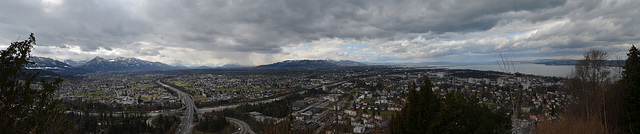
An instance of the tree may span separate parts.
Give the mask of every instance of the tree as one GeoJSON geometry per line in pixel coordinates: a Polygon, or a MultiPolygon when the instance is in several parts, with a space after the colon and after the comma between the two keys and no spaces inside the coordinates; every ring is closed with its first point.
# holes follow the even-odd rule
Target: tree
{"type": "Polygon", "coordinates": [[[421,88],[416,88],[415,83],[412,89],[410,89],[409,94],[407,99],[407,103],[404,107],[392,121],[391,130],[392,133],[428,133],[430,125],[434,121],[435,117],[440,109],[441,105],[440,101],[437,96],[432,90],[432,85],[430,80],[428,77],[424,77],[424,84],[419,87],[421,88]]]}
{"type": "Polygon", "coordinates": [[[419,89],[414,87],[410,90],[406,106],[391,120],[390,129],[391,133],[418,133],[423,134],[446,133],[508,133],[511,128],[511,123],[505,111],[498,111],[494,112],[484,105],[479,103],[480,101],[474,96],[467,96],[463,94],[452,92],[447,93],[445,98],[439,98],[432,90],[432,85],[429,78],[425,77],[424,83],[419,89]]]}
{"type": "Polygon", "coordinates": [[[578,61],[567,83],[563,88],[574,98],[573,102],[568,105],[562,119],[543,121],[536,130],[541,133],[565,133],[569,132],[574,133],[616,133],[619,129],[618,123],[620,110],[621,98],[622,94],[619,88],[616,88],[617,84],[612,83],[608,64],[605,62],[608,58],[608,54],[602,50],[592,49],[583,55],[584,59],[578,61]]]}
{"type": "Polygon", "coordinates": [[[626,92],[623,98],[623,102],[622,119],[626,123],[622,124],[626,131],[632,133],[636,133],[640,132],[640,53],[636,47],[632,46],[629,50],[629,53],[627,54],[628,58],[625,63],[623,74],[623,78],[621,81],[624,85],[626,92]]]}
{"type": "Polygon", "coordinates": [[[218,115],[211,115],[204,118],[204,122],[203,120],[200,124],[198,124],[196,128],[201,131],[205,132],[209,132],[213,133],[218,132],[222,130],[229,125],[229,123],[225,117],[221,114],[216,114],[218,115]]]}
{"type": "Polygon", "coordinates": [[[0,119],[0,133],[69,133],[76,130],[64,116],[63,109],[60,104],[60,100],[54,99],[54,92],[62,81],[62,79],[58,78],[51,82],[47,81],[43,78],[37,79],[38,73],[28,73],[22,70],[23,67],[35,63],[28,60],[30,56],[31,48],[37,43],[32,32],[30,36],[27,40],[16,42],[12,42],[10,46],[5,50],[0,51],[0,119]]]}
{"type": "MultiPolygon", "coordinates": [[[[583,117],[588,119],[596,114],[604,113],[601,108],[604,103],[607,86],[611,86],[611,79],[609,76],[610,72],[606,63],[608,56],[606,52],[596,49],[592,49],[583,55],[585,59],[579,60],[570,76],[570,79],[565,87],[569,94],[576,98],[575,103],[568,106],[569,113],[570,113],[576,116],[583,117]]],[[[594,117],[601,117],[599,115],[594,117]]]]}
{"type": "Polygon", "coordinates": [[[609,76],[610,72],[607,65],[606,61],[608,58],[608,54],[602,50],[598,49],[592,49],[584,54],[584,59],[579,60],[575,66],[575,70],[573,73],[573,77],[581,81],[585,84],[585,88],[594,88],[590,90],[602,89],[603,86],[610,83],[611,78],[609,76]]]}

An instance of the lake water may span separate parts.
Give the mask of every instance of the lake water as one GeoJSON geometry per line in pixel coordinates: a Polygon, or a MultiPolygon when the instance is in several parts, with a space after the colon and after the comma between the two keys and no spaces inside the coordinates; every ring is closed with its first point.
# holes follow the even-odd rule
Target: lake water
{"type": "MultiPolygon", "coordinates": [[[[542,64],[522,63],[514,63],[513,66],[509,65],[510,72],[517,72],[525,74],[529,74],[546,76],[565,77],[565,78],[573,71],[574,67],[573,65],[558,65],[550,66],[542,64]]],[[[476,70],[495,71],[504,72],[505,70],[500,68],[500,66],[496,63],[492,64],[486,63],[488,64],[461,64],[439,65],[434,65],[437,67],[453,69],[469,69],[476,70]]]]}

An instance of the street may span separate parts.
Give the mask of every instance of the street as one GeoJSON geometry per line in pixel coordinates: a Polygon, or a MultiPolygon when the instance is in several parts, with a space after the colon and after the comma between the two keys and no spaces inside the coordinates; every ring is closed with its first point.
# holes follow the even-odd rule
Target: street
{"type": "Polygon", "coordinates": [[[227,117],[225,118],[232,123],[236,124],[236,125],[241,129],[233,134],[247,134],[245,133],[253,134],[257,134],[251,130],[249,125],[245,122],[241,120],[233,118],[227,117]]]}
{"type": "Polygon", "coordinates": [[[158,79],[157,83],[176,92],[179,96],[185,108],[185,114],[182,118],[181,124],[179,126],[176,132],[176,134],[191,134],[191,133],[193,126],[194,114],[196,107],[190,95],[179,90],[166,84],[161,82],[158,79]]]}

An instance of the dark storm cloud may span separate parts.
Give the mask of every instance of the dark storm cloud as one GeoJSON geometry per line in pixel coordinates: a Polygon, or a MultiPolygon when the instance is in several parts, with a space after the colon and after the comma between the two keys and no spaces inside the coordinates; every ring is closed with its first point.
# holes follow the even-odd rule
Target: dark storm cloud
{"type": "Polygon", "coordinates": [[[563,5],[565,1],[522,1],[507,3],[500,1],[344,1],[337,0],[321,1],[281,0],[267,1],[150,1],[142,8],[131,5],[125,1],[109,2],[78,0],[67,0],[58,5],[36,1],[17,1],[13,4],[4,4],[3,11],[17,13],[2,18],[19,18],[4,24],[14,24],[27,23],[23,27],[14,29],[28,29],[39,34],[43,38],[52,38],[46,44],[55,45],[66,43],[81,46],[82,51],[91,51],[99,48],[118,47],[133,42],[142,35],[154,32],[177,43],[171,45],[213,50],[218,49],[253,52],[276,53],[280,51],[280,47],[290,43],[310,41],[325,37],[348,38],[387,38],[399,33],[424,33],[433,32],[437,33],[485,30],[491,28],[500,20],[496,15],[504,12],[526,10],[539,10],[563,5]]]}
{"type": "Polygon", "coordinates": [[[372,1],[365,0],[359,1],[343,1],[339,0],[317,1],[283,0],[265,1],[237,1],[188,1],[184,2],[166,1],[157,1],[149,6],[159,10],[149,10],[153,20],[170,20],[159,22],[173,30],[183,32],[170,33],[164,31],[159,33],[183,42],[190,42],[182,45],[193,47],[209,49],[230,49],[236,51],[243,51],[271,53],[279,52],[281,46],[291,43],[312,41],[321,38],[388,38],[407,33],[434,33],[480,31],[492,28],[500,19],[499,14],[512,11],[535,11],[562,6],[566,1],[540,1],[536,0],[505,3],[501,1],[372,1]]]}
{"type": "Polygon", "coordinates": [[[380,17],[373,17],[369,20],[376,23],[378,26],[391,31],[398,31],[406,33],[423,33],[434,32],[438,33],[451,32],[470,32],[490,29],[503,19],[499,16],[503,13],[517,11],[532,11],[534,12],[564,5],[566,1],[561,0],[555,1],[524,0],[522,1],[508,1],[496,0],[478,1],[455,0],[451,1],[415,1],[389,2],[376,8],[372,8],[372,11],[378,11],[380,17]]]}
{"type": "Polygon", "coordinates": [[[39,40],[39,45],[44,45],[61,46],[65,44],[80,46],[83,51],[92,51],[100,48],[111,49],[111,47],[120,47],[133,41],[141,35],[149,33],[151,28],[145,20],[138,18],[133,12],[135,7],[128,6],[122,3],[81,0],[67,0],[60,3],[54,3],[26,0],[28,1],[14,1],[6,2],[0,6],[0,11],[3,15],[3,19],[0,20],[4,25],[0,25],[1,29],[12,29],[2,33],[4,37],[9,37],[31,32],[35,33],[37,37],[44,40],[39,40]]]}
{"type": "MultiPolygon", "coordinates": [[[[580,55],[582,50],[614,44],[628,44],[640,41],[639,27],[640,21],[640,2],[629,0],[608,1],[592,0],[519,0],[515,1],[493,0],[317,0],[272,0],[262,1],[234,0],[224,1],[190,0],[181,1],[173,0],[131,1],[50,0],[40,1],[5,1],[0,6],[0,39],[15,40],[17,36],[35,32],[39,45],[62,48],[75,49],[97,55],[104,50],[115,54],[126,53],[132,56],[160,56],[164,58],[173,57],[165,51],[180,51],[187,55],[196,52],[216,53],[209,56],[230,61],[254,60],[258,57],[281,58],[276,60],[302,58],[323,58],[380,60],[385,61],[419,59],[449,60],[446,57],[467,56],[487,56],[490,60],[500,51],[528,56],[555,56],[580,55]],[[358,42],[369,44],[366,48],[344,51],[339,46],[358,42]],[[309,44],[309,49],[291,49],[309,44]]],[[[172,61],[190,61],[180,58],[194,56],[182,55],[172,61]]],[[[261,63],[274,61],[248,61],[248,63],[261,63]]],[[[45,51],[41,52],[57,52],[63,50],[45,51]]],[[[615,50],[611,46],[606,50],[615,50]]],[[[619,45],[614,48],[624,47],[619,45]]]]}

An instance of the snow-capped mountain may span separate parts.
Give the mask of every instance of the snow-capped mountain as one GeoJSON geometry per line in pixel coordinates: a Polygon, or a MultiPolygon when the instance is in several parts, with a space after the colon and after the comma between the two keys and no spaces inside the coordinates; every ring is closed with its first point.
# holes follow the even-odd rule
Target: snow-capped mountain
{"type": "Polygon", "coordinates": [[[30,70],[43,70],[56,73],[67,75],[73,75],[82,74],[90,72],[94,72],[93,71],[85,69],[73,67],[67,64],[54,59],[43,57],[37,57],[33,56],[35,57],[31,57],[28,59],[36,64],[29,65],[24,67],[25,69],[30,70]]]}
{"type": "Polygon", "coordinates": [[[35,57],[31,57],[28,59],[36,64],[33,64],[25,67],[28,69],[44,69],[42,70],[58,69],[71,68],[71,66],[65,63],[50,58],[42,57],[37,57],[33,56],[35,57]]]}
{"type": "Polygon", "coordinates": [[[67,59],[63,61],[65,63],[71,66],[76,67],[80,66],[89,61],[89,59],[83,60],[75,60],[67,59]]]}
{"type": "Polygon", "coordinates": [[[95,57],[95,58],[79,66],[79,68],[83,68],[93,70],[100,72],[123,71],[143,71],[162,70],[166,70],[179,69],[179,67],[172,66],[159,62],[154,62],[142,60],[135,58],[130,58],[118,57],[110,59],[106,59],[101,57],[95,57]]]}

